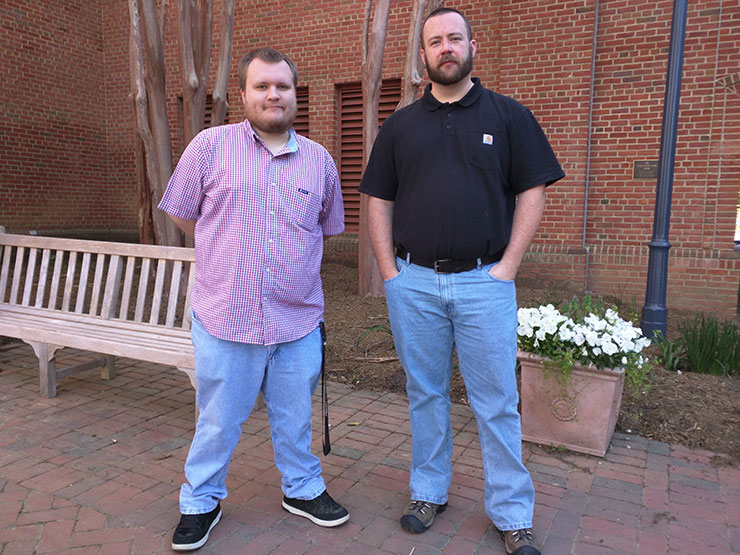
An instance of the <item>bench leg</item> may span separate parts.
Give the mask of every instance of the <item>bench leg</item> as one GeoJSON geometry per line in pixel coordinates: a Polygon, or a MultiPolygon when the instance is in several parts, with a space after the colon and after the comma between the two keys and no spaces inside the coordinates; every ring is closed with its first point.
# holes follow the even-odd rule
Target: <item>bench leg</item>
{"type": "Polygon", "coordinates": [[[42,343],[43,347],[41,349],[42,355],[36,354],[39,358],[40,380],[40,394],[45,397],[51,398],[56,396],[56,362],[54,356],[48,357],[48,345],[42,343]]]}
{"type": "Polygon", "coordinates": [[[116,357],[113,355],[106,355],[106,362],[105,366],[101,370],[101,378],[107,380],[114,379],[116,374],[115,369],[115,363],[116,357]]]}
{"type": "Polygon", "coordinates": [[[40,394],[45,397],[50,398],[56,396],[57,372],[55,357],[56,351],[62,348],[61,346],[32,341],[26,342],[33,347],[34,352],[38,359],[39,363],[40,394]]]}

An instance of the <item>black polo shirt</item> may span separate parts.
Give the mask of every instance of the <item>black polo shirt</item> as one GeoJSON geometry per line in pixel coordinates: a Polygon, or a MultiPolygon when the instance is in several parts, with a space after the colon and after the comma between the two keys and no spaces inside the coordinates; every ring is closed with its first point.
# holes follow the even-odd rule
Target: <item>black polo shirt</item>
{"type": "Polygon", "coordinates": [[[395,244],[419,258],[468,260],[501,252],[509,242],[516,195],[530,188],[543,184],[549,185],[562,178],[564,174],[543,131],[530,111],[515,100],[483,88],[475,77],[473,86],[460,101],[441,104],[432,94],[429,85],[421,99],[391,115],[384,123],[374,144],[359,190],[371,196],[394,201],[393,236],[395,244]]]}

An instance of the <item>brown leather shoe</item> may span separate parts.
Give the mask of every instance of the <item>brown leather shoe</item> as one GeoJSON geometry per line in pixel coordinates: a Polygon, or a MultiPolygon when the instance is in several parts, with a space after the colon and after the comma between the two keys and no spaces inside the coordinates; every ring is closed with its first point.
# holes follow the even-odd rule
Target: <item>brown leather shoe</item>
{"type": "Polygon", "coordinates": [[[447,507],[447,502],[441,505],[417,500],[411,500],[399,522],[403,528],[414,533],[421,533],[425,531],[432,525],[435,515],[444,511],[447,507]]]}
{"type": "Polygon", "coordinates": [[[506,553],[510,555],[542,555],[535,540],[531,528],[524,529],[507,531],[499,531],[504,541],[505,545],[506,553]]]}

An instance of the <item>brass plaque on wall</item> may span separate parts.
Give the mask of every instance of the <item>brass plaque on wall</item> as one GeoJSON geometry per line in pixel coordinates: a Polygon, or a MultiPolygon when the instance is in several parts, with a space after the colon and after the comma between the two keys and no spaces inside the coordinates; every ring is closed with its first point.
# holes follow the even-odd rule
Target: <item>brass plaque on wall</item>
{"type": "Polygon", "coordinates": [[[640,161],[635,161],[633,168],[633,179],[649,179],[658,177],[659,161],[657,160],[642,160],[640,161]]]}

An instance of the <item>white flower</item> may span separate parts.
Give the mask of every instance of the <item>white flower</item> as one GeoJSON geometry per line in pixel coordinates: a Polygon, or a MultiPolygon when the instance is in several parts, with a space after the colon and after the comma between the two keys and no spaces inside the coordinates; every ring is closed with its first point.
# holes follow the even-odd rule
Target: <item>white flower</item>
{"type": "Polygon", "coordinates": [[[617,353],[620,349],[612,341],[607,339],[606,341],[602,341],[602,348],[604,353],[611,356],[617,353]]]}

